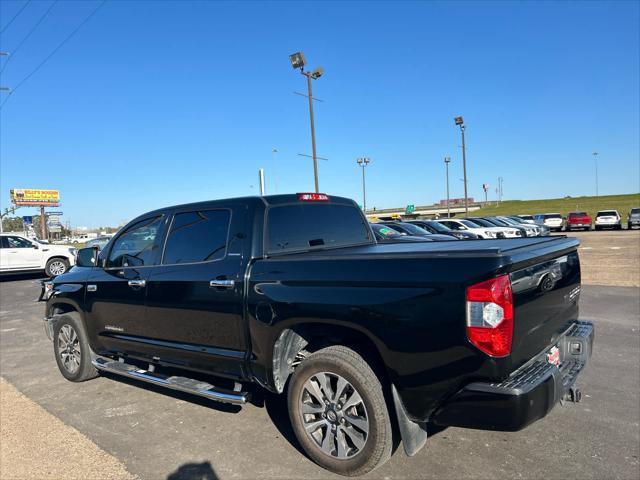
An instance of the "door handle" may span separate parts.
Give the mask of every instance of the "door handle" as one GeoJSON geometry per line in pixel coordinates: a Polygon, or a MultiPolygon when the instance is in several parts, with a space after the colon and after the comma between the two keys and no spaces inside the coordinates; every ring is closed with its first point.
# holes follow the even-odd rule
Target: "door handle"
{"type": "Polygon", "coordinates": [[[143,279],[137,279],[135,280],[130,280],[128,281],[128,285],[131,287],[145,287],[146,283],[147,282],[143,279]]]}
{"type": "Polygon", "coordinates": [[[222,279],[216,279],[209,282],[209,286],[212,288],[233,288],[235,284],[234,280],[222,279]]]}

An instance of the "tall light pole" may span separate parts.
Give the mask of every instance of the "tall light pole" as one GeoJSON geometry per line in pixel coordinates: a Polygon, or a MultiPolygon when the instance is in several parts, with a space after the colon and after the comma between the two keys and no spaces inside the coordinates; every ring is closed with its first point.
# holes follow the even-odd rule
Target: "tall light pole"
{"type": "Polygon", "coordinates": [[[461,131],[462,143],[463,168],[464,180],[464,194],[465,212],[465,216],[468,216],[468,201],[467,184],[466,161],[465,135],[465,127],[464,122],[462,116],[454,117],[455,124],[459,126],[461,131]]]}
{"type": "Polygon", "coordinates": [[[598,152],[593,152],[593,154],[595,165],[595,179],[596,193],[596,197],[600,196],[599,195],[598,182],[598,163],[597,158],[599,154],[598,152]]]}
{"type": "Polygon", "coordinates": [[[450,218],[450,204],[449,183],[449,163],[451,162],[451,158],[447,155],[444,159],[446,175],[446,196],[447,214],[447,218],[450,218]]]}
{"type": "Polygon", "coordinates": [[[365,173],[365,169],[370,162],[370,159],[367,157],[362,157],[357,159],[357,161],[358,165],[362,167],[362,178],[363,200],[363,210],[366,217],[366,186],[365,173]]]}
{"type": "Polygon", "coordinates": [[[277,148],[273,147],[275,148],[272,148],[272,159],[273,167],[274,187],[274,193],[278,193],[278,186],[276,168],[276,155],[278,152],[277,148]]]}
{"type": "Polygon", "coordinates": [[[311,133],[312,151],[314,174],[315,192],[319,194],[318,168],[317,161],[315,135],[312,88],[312,79],[316,80],[324,74],[324,70],[321,66],[310,72],[303,70],[306,62],[303,52],[297,52],[289,56],[291,64],[294,69],[300,69],[300,73],[307,78],[308,95],[311,133]]]}

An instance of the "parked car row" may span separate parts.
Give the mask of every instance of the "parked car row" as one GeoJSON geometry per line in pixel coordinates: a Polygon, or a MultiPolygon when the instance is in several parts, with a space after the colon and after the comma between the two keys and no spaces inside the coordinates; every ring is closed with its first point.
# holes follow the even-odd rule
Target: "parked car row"
{"type": "Polygon", "coordinates": [[[388,243],[405,242],[466,240],[475,239],[491,239],[532,237],[548,235],[549,231],[546,227],[527,223],[518,217],[496,216],[488,217],[451,218],[432,220],[384,221],[371,224],[371,227],[378,242],[388,243]]]}
{"type": "MultiPolygon", "coordinates": [[[[528,223],[544,226],[553,231],[563,231],[583,230],[587,231],[593,228],[596,230],[611,229],[621,230],[623,225],[623,221],[621,216],[617,210],[610,209],[608,210],[601,210],[596,213],[595,222],[586,211],[578,211],[570,212],[565,219],[560,213],[548,213],[532,215],[520,215],[519,218],[528,223]]],[[[640,208],[632,208],[627,215],[627,229],[631,230],[636,227],[640,227],[640,208]]]]}

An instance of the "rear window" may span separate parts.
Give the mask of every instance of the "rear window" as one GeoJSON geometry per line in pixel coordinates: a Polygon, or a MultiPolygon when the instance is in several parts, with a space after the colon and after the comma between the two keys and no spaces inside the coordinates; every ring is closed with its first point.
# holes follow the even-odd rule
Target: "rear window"
{"type": "Polygon", "coordinates": [[[615,211],[601,211],[597,213],[597,217],[608,216],[617,216],[617,212],[615,211]]]}
{"type": "Polygon", "coordinates": [[[307,250],[315,248],[332,248],[367,243],[371,243],[372,239],[370,231],[360,211],[355,206],[320,203],[302,203],[272,207],[268,210],[267,221],[267,252],[272,253],[279,253],[291,251],[307,250]]]}
{"type": "Polygon", "coordinates": [[[571,212],[570,214],[569,212],[569,217],[578,217],[587,216],[587,213],[585,212],[571,212]]]}
{"type": "Polygon", "coordinates": [[[630,212],[632,214],[640,214],[640,208],[632,208],[630,212]]]}
{"type": "Polygon", "coordinates": [[[559,214],[546,214],[543,216],[547,219],[562,219],[562,216],[559,214]]]}
{"type": "Polygon", "coordinates": [[[210,210],[206,211],[196,211],[176,214],[173,220],[170,231],[167,237],[163,262],[165,264],[172,264],[206,262],[220,259],[224,257],[226,252],[227,240],[231,214],[229,210],[210,210]]]}

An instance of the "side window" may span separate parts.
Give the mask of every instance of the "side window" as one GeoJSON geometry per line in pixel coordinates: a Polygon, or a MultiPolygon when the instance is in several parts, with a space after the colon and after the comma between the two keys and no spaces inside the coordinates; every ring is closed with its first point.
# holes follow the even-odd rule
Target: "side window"
{"type": "Polygon", "coordinates": [[[157,234],[161,225],[162,217],[155,217],[136,223],[130,227],[116,239],[110,252],[107,264],[107,267],[133,267],[149,265],[153,264],[154,247],[157,234]]]}
{"type": "Polygon", "coordinates": [[[29,241],[25,239],[20,237],[11,236],[3,237],[3,247],[10,248],[33,248],[33,244],[29,241]]]}
{"type": "Polygon", "coordinates": [[[172,264],[205,262],[223,258],[226,254],[227,240],[231,214],[229,210],[207,210],[175,214],[167,239],[163,259],[163,264],[172,264]]]}

